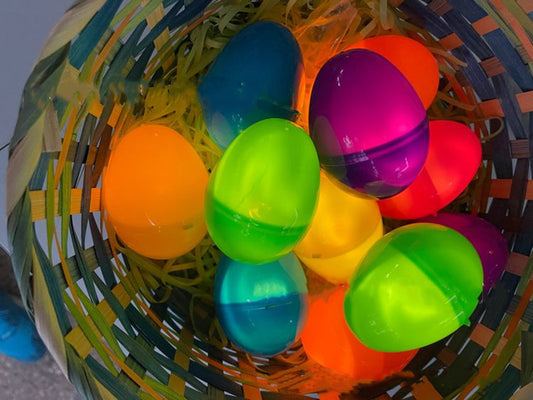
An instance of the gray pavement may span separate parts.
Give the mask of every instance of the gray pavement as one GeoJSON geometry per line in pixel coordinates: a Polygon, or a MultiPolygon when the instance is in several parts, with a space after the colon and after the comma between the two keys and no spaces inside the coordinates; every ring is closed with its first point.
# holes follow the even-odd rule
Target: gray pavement
{"type": "MultiPolygon", "coordinates": [[[[46,354],[41,360],[35,363],[23,363],[0,354],[0,399],[5,400],[82,400],[82,398],[64,376],[50,355],[46,354]]],[[[11,267],[10,259],[6,252],[0,246],[0,290],[3,290],[14,296],[18,296],[18,291],[11,267]]]]}
{"type": "Polygon", "coordinates": [[[46,354],[39,362],[30,364],[21,363],[16,360],[0,355],[0,398],[3,400],[82,400],[82,398],[65,378],[49,354],[46,354]]]}

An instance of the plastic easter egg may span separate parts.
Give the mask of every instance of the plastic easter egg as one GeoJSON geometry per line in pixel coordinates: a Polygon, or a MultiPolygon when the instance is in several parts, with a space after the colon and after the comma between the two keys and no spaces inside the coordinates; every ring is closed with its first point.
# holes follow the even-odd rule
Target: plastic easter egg
{"type": "Polygon", "coordinates": [[[350,49],[360,48],[370,50],[383,56],[397,68],[407,79],[416,91],[422,102],[423,106],[427,109],[432,102],[437,92],[439,83],[439,72],[437,63],[434,57],[429,50],[420,43],[412,39],[403,36],[393,35],[385,35],[365,39],[351,46],[350,49]]]}
{"type": "Polygon", "coordinates": [[[206,234],[206,229],[203,206],[208,178],[208,173],[201,159],[192,146],[180,134],[168,127],[157,125],[143,125],[125,134],[112,149],[102,183],[102,202],[108,219],[122,242],[137,253],[155,259],[167,259],[182,255],[193,249],[206,234]]]}
{"type": "Polygon", "coordinates": [[[303,77],[302,57],[299,46],[292,34],[288,29],[274,22],[263,21],[250,24],[239,32],[228,42],[207,73],[201,80],[198,89],[199,99],[201,103],[207,128],[211,137],[222,149],[226,149],[233,139],[243,130],[254,123],[267,118],[279,118],[295,120],[299,113],[295,109],[298,103],[299,90],[303,77]]]}
{"type": "Polygon", "coordinates": [[[420,174],[408,188],[395,196],[378,202],[383,216],[396,219],[414,219],[433,214],[451,203],[469,184],[478,170],[481,160],[481,145],[474,132],[464,125],[453,121],[430,121],[430,135],[429,150],[426,162],[420,174]]]}
{"type": "Polygon", "coordinates": [[[306,279],[301,266],[295,255],[291,253],[276,261],[260,266],[241,263],[224,256],[218,266],[215,279],[214,301],[218,318],[224,331],[233,345],[242,350],[255,355],[273,356],[286,350],[298,339],[307,317],[308,309],[308,300],[306,279]]]}
{"type": "Polygon", "coordinates": [[[305,265],[332,283],[344,283],[348,281],[359,262],[374,243],[383,236],[383,226],[380,212],[376,201],[356,194],[352,191],[343,190],[339,185],[333,183],[323,171],[321,175],[318,203],[315,215],[308,231],[303,239],[295,248],[295,253],[305,265]]]}
{"type": "Polygon", "coordinates": [[[429,135],[425,109],[414,89],[402,74],[385,58],[369,50],[356,49],[339,54],[328,61],[321,69],[315,81],[311,96],[309,125],[312,139],[317,149],[322,167],[330,174],[349,187],[378,198],[385,198],[395,195],[412,183],[422,168],[427,154],[429,135]]]}
{"type": "Polygon", "coordinates": [[[412,359],[416,354],[418,350],[396,353],[386,353],[370,349],[361,343],[350,330],[344,317],[343,305],[346,288],[342,286],[337,286],[332,293],[328,293],[310,300],[308,319],[301,336],[302,344],[309,358],[341,375],[347,375],[359,381],[378,381],[402,370],[412,359]]]}
{"type": "Polygon", "coordinates": [[[401,227],[387,234],[371,248],[356,270],[345,298],[344,308],[347,323],[362,343],[373,349],[386,352],[405,351],[425,346],[444,338],[465,324],[469,324],[469,318],[478,303],[478,298],[482,291],[483,275],[481,263],[476,251],[466,238],[454,230],[437,224],[420,223],[401,227]]]}
{"type": "Polygon", "coordinates": [[[441,213],[421,219],[421,222],[433,223],[443,225],[453,229],[457,231],[467,238],[477,251],[482,264],[484,276],[484,291],[486,292],[490,289],[495,286],[505,268],[509,253],[507,242],[498,229],[489,222],[477,217],[466,214],[441,213]]]}
{"type": "Polygon", "coordinates": [[[290,121],[279,119],[267,119],[259,122],[246,129],[237,137],[223,155],[209,181],[206,197],[206,218],[208,230],[216,245],[229,257],[245,263],[260,264],[278,259],[290,252],[303,237],[314,215],[319,186],[320,172],[318,158],[314,147],[308,135],[300,128],[290,121]]]}

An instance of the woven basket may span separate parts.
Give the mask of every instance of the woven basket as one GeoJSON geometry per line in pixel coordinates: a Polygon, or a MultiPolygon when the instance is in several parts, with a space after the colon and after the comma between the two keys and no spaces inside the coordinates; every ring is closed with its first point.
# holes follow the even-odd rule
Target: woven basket
{"type": "MultiPolygon", "coordinates": [[[[77,0],[52,31],[25,86],[17,127],[11,142],[7,181],[8,228],[14,266],[23,301],[52,355],[78,391],[88,399],[299,399],[318,394],[321,399],[421,399],[462,398],[507,399],[520,387],[533,381],[533,283],[530,279],[533,265],[529,258],[533,244],[533,211],[529,137],[533,132],[533,43],[532,0],[371,0],[335,1],[291,0],[279,1],[205,0],[77,0]],[[430,118],[461,120],[470,124],[483,142],[483,162],[472,185],[451,205],[454,209],[477,214],[502,229],[512,253],[501,280],[474,312],[471,325],[422,350],[403,372],[379,382],[356,382],[327,370],[308,360],[299,342],[287,353],[269,359],[249,356],[230,347],[216,319],[210,294],[214,270],[219,254],[207,238],[189,255],[165,262],[147,260],[121,245],[100,213],[100,179],[110,149],[121,133],[137,124],[148,121],[173,126],[193,143],[210,169],[221,154],[206,136],[195,93],[195,83],[230,37],[244,25],[258,19],[275,19],[293,30],[305,53],[308,90],[317,67],[323,62],[317,47],[327,47],[331,54],[357,39],[391,32],[409,36],[425,44],[437,58],[442,76],[439,95],[429,110],[430,118]]],[[[319,290],[326,284],[309,273],[310,292],[319,290]]]]}

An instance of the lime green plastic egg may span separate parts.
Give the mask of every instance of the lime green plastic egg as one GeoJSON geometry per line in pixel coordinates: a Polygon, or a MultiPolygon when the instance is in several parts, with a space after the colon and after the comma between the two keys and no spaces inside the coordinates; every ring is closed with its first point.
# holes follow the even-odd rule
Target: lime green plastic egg
{"type": "Polygon", "coordinates": [[[314,145],[304,130],[288,120],[274,118],[260,121],[252,125],[241,133],[228,147],[210,178],[207,189],[205,206],[207,227],[212,239],[222,252],[234,260],[252,264],[260,264],[277,260],[290,252],[303,237],[313,217],[317,200],[320,177],[319,161],[314,145]]]}
{"type": "Polygon", "coordinates": [[[469,318],[477,305],[483,286],[483,275],[481,263],[477,252],[466,238],[454,230],[440,225],[425,223],[404,226],[392,231],[374,244],[353,275],[344,303],[345,317],[350,328],[365,345],[376,350],[388,352],[406,351],[428,345],[446,337],[463,325],[469,324],[469,318]]]}

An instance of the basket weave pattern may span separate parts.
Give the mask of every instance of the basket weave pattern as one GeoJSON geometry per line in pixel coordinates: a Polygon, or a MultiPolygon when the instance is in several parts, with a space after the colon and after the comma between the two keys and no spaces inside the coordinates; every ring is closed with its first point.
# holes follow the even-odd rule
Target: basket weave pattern
{"type": "MultiPolygon", "coordinates": [[[[197,131],[205,130],[193,103],[168,103],[168,97],[194,98],[194,87],[186,83],[206,69],[230,35],[220,27],[220,41],[204,35],[207,21],[233,32],[247,9],[254,8],[251,19],[287,15],[285,21],[301,39],[307,36],[299,27],[328,1],[264,1],[260,2],[193,0],[81,0],[74,3],[51,33],[25,86],[16,130],[11,141],[7,181],[8,228],[14,267],[23,299],[51,353],[76,388],[89,399],[298,399],[317,391],[322,399],[424,399],[461,398],[507,399],[519,387],[533,381],[533,263],[529,259],[533,243],[533,196],[530,137],[533,133],[533,2],[529,0],[393,0],[341,1],[330,14],[333,22],[337,12],[351,6],[358,10],[350,19],[364,35],[392,32],[418,36],[437,57],[443,78],[437,99],[428,112],[430,117],[459,119],[472,124],[483,142],[483,163],[476,179],[452,207],[477,214],[502,229],[512,254],[501,280],[471,317],[472,324],[440,342],[421,350],[404,372],[382,382],[358,385],[310,362],[299,344],[286,354],[268,360],[231,350],[216,320],[208,294],[219,255],[207,238],[192,254],[165,263],[146,260],[120,245],[100,214],[100,180],[109,152],[122,131],[141,122],[172,123],[193,143],[210,169],[214,166],[221,153],[197,131]]],[[[332,38],[313,38],[309,29],[307,40],[325,41],[332,38]]],[[[311,276],[314,291],[323,283],[311,276]]]]}

